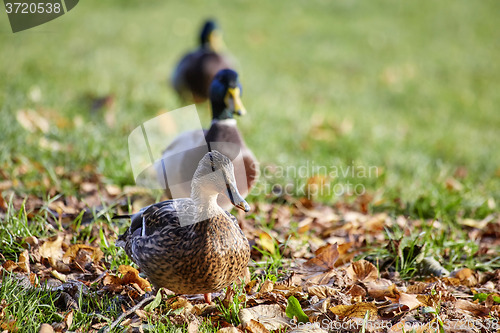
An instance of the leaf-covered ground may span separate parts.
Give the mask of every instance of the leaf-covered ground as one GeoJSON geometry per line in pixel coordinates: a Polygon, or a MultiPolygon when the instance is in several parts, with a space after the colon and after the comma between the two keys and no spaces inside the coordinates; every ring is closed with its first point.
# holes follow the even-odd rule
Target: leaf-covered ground
{"type": "Polygon", "coordinates": [[[55,198],[47,202],[36,197],[20,198],[13,194],[0,202],[0,213],[3,221],[2,242],[11,242],[12,253],[3,253],[0,313],[2,329],[13,332],[37,331],[28,318],[43,315],[45,332],[163,331],[183,328],[189,332],[205,331],[230,332],[326,332],[330,331],[401,332],[430,332],[443,330],[451,332],[494,332],[499,328],[500,304],[500,271],[496,249],[499,244],[500,222],[498,213],[481,220],[464,219],[460,221],[464,231],[476,242],[455,243],[446,238],[450,228],[437,220],[413,220],[400,216],[391,217],[384,213],[368,214],[360,212],[360,203],[327,205],[304,198],[276,196],[267,201],[253,204],[249,216],[239,215],[240,223],[253,248],[249,274],[216,296],[212,304],[205,304],[201,295],[175,295],[162,289],[155,297],[148,282],[131,264],[124,253],[113,245],[119,231],[117,225],[108,223],[110,216],[147,203],[155,199],[142,189],[134,187],[126,188],[125,194],[116,187],[99,183],[81,182],[85,194],[83,200],[66,197],[55,198]],[[36,232],[28,226],[38,224],[37,219],[44,220],[43,231],[36,232]],[[28,222],[24,229],[14,224],[28,222]],[[475,266],[465,268],[470,259],[475,266]]]}
{"type": "MultiPolygon", "coordinates": [[[[12,34],[6,16],[0,20],[0,259],[0,331],[138,332],[296,331],[497,332],[500,257],[499,250],[500,155],[498,151],[500,61],[498,18],[500,1],[424,0],[411,2],[292,0],[286,3],[261,0],[228,2],[85,0],[63,17],[21,33],[12,34]],[[238,119],[238,128],[261,164],[261,179],[247,200],[253,209],[246,215],[235,212],[253,248],[249,273],[243,281],[216,295],[212,305],[203,304],[201,296],[173,296],[163,289],[156,298],[148,290],[148,284],[121,249],[114,247],[115,238],[128,226],[125,220],[111,221],[112,215],[133,212],[162,198],[134,186],[127,148],[127,137],[134,128],[160,114],[184,106],[165,82],[182,53],[194,47],[200,22],[210,16],[219,20],[229,52],[238,60],[247,116],[238,119]]],[[[211,123],[207,105],[197,106],[203,126],[211,123]]]]}

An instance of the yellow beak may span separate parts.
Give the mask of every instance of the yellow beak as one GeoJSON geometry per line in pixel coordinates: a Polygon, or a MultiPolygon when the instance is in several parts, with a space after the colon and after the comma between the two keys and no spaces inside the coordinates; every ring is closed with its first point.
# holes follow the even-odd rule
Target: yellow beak
{"type": "Polygon", "coordinates": [[[222,33],[217,30],[213,30],[208,37],[208,40],[211,50],[215,52],[221,52],[225,49],[225,45],[222,37],[222,33]]]}
{"type": "Polygon", "coordinates": [[[234,204],[235,207],[242,210],[246,212],[250,211],[250,207],[246,201],[243,201],[237,204],[234,204]]]}
{"type": "Polygon", "coordinates": [[[241,88],[238,87],[234,88],[228,88],[227,93],[225,99],[226,105],[235,113],[241,116],[242,115],[246,114],[246,110],[241,100],[240,95],[240,89],[241,88]]]}

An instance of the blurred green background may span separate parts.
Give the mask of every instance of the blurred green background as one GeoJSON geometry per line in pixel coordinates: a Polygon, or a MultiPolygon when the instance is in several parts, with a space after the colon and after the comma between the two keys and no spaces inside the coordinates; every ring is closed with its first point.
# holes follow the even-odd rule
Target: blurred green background
{"type": "MultiPolygon", "coordinates": [[[[4,178],[14,179],[18,192],[46,195],[50,186],[60,193],[78,193],[78,188],[67,174],[75,171],[86,178],[90,165],[102,176],[104,182],[122,185],[134,184],[127,151],[127,137],[132,129],[160,113],[183,106],[167,84],[167,80],[181,55],[197,46],[199,27],[205,18],[216,18],[223,30],[228,51],[237,59],[244,92],[243,101],[249,113],[237,121],[247,143],[264,166],[300,166],[309,163],[331,166],[377,166],[380,171],[379,176],[330,179],[332,183],[353,182],[363,184],[373,200],[369,201],[370,210],[384,210],[424,217],[455,218],[465,216],[481,218],[496,210],[500,196],[500,155],[498,151],[500,121],[498,83],[500,79],[500,31],[498,27],[499,1],[472,2],[463,0],[423,1],[231,1],[221,2],[105,1],[83,0],[75,9],[58,19],[24,32],[12,34],[5,11],[0,14],[0,143],[0,166],[4,178]],[[49,129],[28,131],[18,118],[31,108],[49,121],[49,129]],[[90,112],[88,96],[114,96],[114,107],[90,112]]],[[[301,184],[307,181],[290,176],[262,181],[301,184]]],[[[208,105],[198,106],[206,126],[209,122],[208,105]]],[[[328,202],[354,198],[327,195],[319,198],[328,202]]],[[[266,199],[266,193],[255,194],[253,200],[266,199]]]]}

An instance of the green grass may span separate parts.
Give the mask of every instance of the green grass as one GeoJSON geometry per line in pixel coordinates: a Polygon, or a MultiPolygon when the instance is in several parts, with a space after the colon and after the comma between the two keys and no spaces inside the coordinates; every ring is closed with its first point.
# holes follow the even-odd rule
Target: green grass
{"type": "MultiPolygon", "coordinates": [[[[0,135],[5,147],[0,153],[0,162],[19,182],[18,190],[40,193],[47,191],[43,178],[62,193],[77,191],[67,176],[90,164],[111,184],[133,184],[127,149],[127,136],[133,128],[161,112],[182,106],[165,82],[179,56],[193,46],[200,19],[209,16],[216,16],[224,29],[226,44],[239,61],[245,101],[249,114],[238,122],[247,142],[264,165],[303,166],[308,162],[323,166],[377,166],[381,171],[380,176],[336,178],[332,181],[345,185],[346,181],[364,184],[368,192],[383,191],[382,209],[397,209],[392,200],[399,199],[407,206],[406,213],[432,215],[458,212],[471,216],[488,214],[485,201],[492,197],[497,202],[500,196],[499,155],[494,153],[500,119],[495,106],[500,101],[494,85],[500,76],[500,69],[497,60],[499,35],[494,14],[500,7],[494,0],[473,4],[465,1],[431,2],[397,4],[391,1],[322,3],[308,4],[298,1],[285,7],[279,4],[237,2],[221,5],[210,5],[195,1],[186,4],[82,3],[62,18],[28,31],[12,34],[5,19],[0,26],[3,60],[1,67],[0,100],[3,127],[0,135]],[[43,136],[62,145],[62,152],[39,147],[40,133],[28,133],[15,121],[16,111],[32,107],[50,119],[51,127],[43,136]],[[101,114],[90,114],[81,97],[88,93],[116,95],[116,124],[112,129],[106,125],[101,114]],[[467,176],[460,180],[464,186],[456,195],[444,191],[444,183],[459,167],[467,168],[467,176]],[[450,196],[457,201],[458,209],[449,209],[450,196]],[[316,122],[323,124],[322,135],[317,135],[316,122]],[[20,165],[27,166],[27,173],[18,174],[20,165]],[[66,169],[60,174],[54,170],[61,165],[66,169]]],[[[205,125],[209,117],[205,105],[200,110],[205,125]]],[[[292,176],[287,180],[300,184],[300,179],[292,176]]],[[[336,195],[327,195],[325,200],[338,200],[336,195]]]]}
{"type": "Polygon", "coordinates": [[[2,217],[0,225],[0,247],[3,259],[16,261],[20,252],[24,251],[23,245],[27,246],[27,244],[23,244],[23,240],[27,237],[34,236],[38,238],[45,237],[51,234],[49,226],[46,223],[47,217],[50,213],[45,206],[43,207],[40,214],[35,215],[30,223],[28,223],[28,216],[25,205],[26,201],[24,201],[20,209],[14,209],[12,205],[12,200],[9,200],[7,212],[2,217]]]}
{"type": "MultiPolygon", "coordinates": [[[[500,155],[497,151],[500,124],[498,84],[500,80],[500,33],[497,22],[500,2],[491,0],[474,3],[463,0],[400,2],[386,0],[368,1],[295,1],[285,4],[260,1],[238,1],[208,4],[200,0],[179,3],[87,0],[59,19],[21,33],[11,34],[6,14],[0,14],[0,39],[2,58],[0,65],[0,181],[12,180],[14,191],[21,196],[32,194],[48,202],[59,195],[81,197],[81,181],[100,182],[123,186],[134,184],[126,142],[131,130],[158,114],[183,106],[165,83],[180,55],[194,46],[201,19],[215,16],[224,30],[225,43],[238,61],[248,114],[237,121],[247,143],[262,163],[261,180],[248,201],[269,200],[277,183],[297,196],[303,196],[309,176],[326,173],[330,188],[316,198],[329,204],[340,202],[355,203],[358,196],[333,189],[348,189],[348,184],[358,185],[374,198],[368,205],[368,213],[384,211],[393,217],[402,214],[414,219],[436,219],[446,227],[437,233],[427,225],[419,235],[405,236],[403,230],[390,230],[386,238],[400,239],[408,249],[423,246],[424,254],[448,261],[447,270],[460,266],[485,269],[498,268],[498,261],[481,266],[473,255],[478,246],[456,222],[463,218],[482,219],[498,210],[500,202],[500,155]],[[107,125],[105,111],[90,112],[87,95],[115,95],[114,126],[107,125]],[[28,131],[16,120],[20,110],[32,109],[47,119],[50,126],[46,131],[28,131]],[[446,186],[450,177],[460,181],[459,186],[446,186]],[[374,167],[378,173],[359,174],[374,167]]],[[[8,211],[0,215],[0,251],[5,258],[15,260],[22,249],[22,239],[28,236],[47,237],[56,231],[45,227],[51,213],[46,209],[29,220],[26,209],[15,210],[9,203],[8,211]]],[[[78,218],[73,223],[80,231],[74,241],[98,241],[112,267],[131,262],[103,236],[92,235],[92,226],[81,226],[78,218]]],[[[413,276],[416,263],[412,256],[394,256],[394,266],[406,279],[413,276]]],[[[265,274],[277,275],[283,259],[269,255],[265,274]]],[[[25,308],[31,314],[41,313],[48,322],[52,305],[49,299],[43,307],[25,308]]],[[[386,256],[390,253],[373,245],[363,256],[386,256]]],[[[204,125],[209,125],[209,113],[206,104],[197,107],[204,125]]],[[[85,326],[91,321],[83,311],[77,321],[85,326]]],[[[110,225],[110,221],[101,218],[98,223],[110,225]]],[[[26,303],[34,295],[25,294],[26,303]]]]}
{"type": "MultiPolygon", "coordinates": [[[[40,325],[44,323],[50,324],[63,322],[63,317],[60,310],[61,293],[52,291],[47,287],[43,285],[38,288],[26,288],[20,287],[16,279],[10,276],[10,273],[2,272],[0,287],[0,299],[2,299],[3,312],[2,323],[6,323],[12,320],[16,320],[15,325],[20,332],[38,332],[40,325]]],[[[110,298],[105,295],[100,294],[94,290],[87,295],[82,294],[78,300],[78,309],[74,309],[71,329],[89,330],[93,322],[97,317],[104,318],[108,318],[109,322],[118,316],[121,310],[116,299],[110,298]]],[[[69,309],[63,313],[66,314],[70,311],[69,309]]],[[[118,328],[112,332],[119,332],[118,328]]]]}

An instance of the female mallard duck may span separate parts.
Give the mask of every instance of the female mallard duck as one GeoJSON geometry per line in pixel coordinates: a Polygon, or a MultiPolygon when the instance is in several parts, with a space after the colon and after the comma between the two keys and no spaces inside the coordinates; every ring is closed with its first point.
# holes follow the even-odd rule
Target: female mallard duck
{"type": "Polygon", "coordinates": [[[171,78],[172,85],[181,98],[185,100],[194,100],[195,103],[200,103],[208,99],[210,83],[218,71],[224,68],[233,68],[234,66],[230,58],[222,53],[223,43],[221,33],[215,22],[209,19],[204,25],[201,31],[200,42],[200,46],[197,50],[187,54],[180,60],[171,78]]]}
{"type": "MultiPolygon", "coordinates": [[[[193,177],[194,169],[198,162],[206,151],[207,143],[212,147],[227,156],[233,161],[237,186],[240,194],[245,198],[257,180],[258,172],[258,162],[252,152],[246,145],[242,136],[237,127],[236,120],[233,118],[234,114],[243,115],[246,111],[241,101],[242,88],[235,70],[225,69],[218,72],[211,84],[210,96],[213,118],[211,126],[208,130],[200,131],[191,131],[180,134],[165,150],[162,157],[166,169],[161,171],[161,175],[166,174],[166,188],[168,196],[180,198],[189,195],[191,186],[190,181],[193,177]],[[196,149],[199,147],[205,147],[205,149],[196,149]]],[[[227,210],[230,206],[229,201],[223,200],[218,202],[227,210]]]]}
{"type": "Polygon", "coordinates": [[[215,150],[206,154],[200,161],[192,183],[191,198],[187,198],[164,201],[144,208],[139,212],[131,217],[131,226],[118,240],[116,244],[124,248],[127,254],[140,268],[156,288],[164,287],[178,294],[205,294],[205,300],[210,303],[210,294],[227,286],[243,275],[248,263],[250,255],[249,243],[239,226],[235,217],[218,206],[217,197],[222,194],[228,197],[234,206],[245,211],[251,209],[239,193],[235,185],[233,166],[229,158],[215,150]]]}

